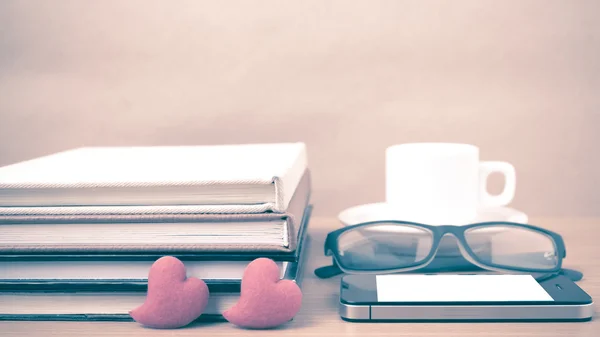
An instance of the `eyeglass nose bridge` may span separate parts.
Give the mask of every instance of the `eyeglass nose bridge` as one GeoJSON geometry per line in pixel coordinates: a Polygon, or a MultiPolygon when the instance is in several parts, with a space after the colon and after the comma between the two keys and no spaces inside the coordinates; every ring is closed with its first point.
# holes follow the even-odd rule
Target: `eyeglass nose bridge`
{"type": "Polygon", "coordinates": [[[439,238],[432,248],[431,256],[426,263],[427,264],[431,263],[435,258],[438,254],[441,245],[445,237],[450,237],[454,238],[456,246],[460,252],[461,255],[464,259],[473,264],[481,267],[481,263],[477,262],[473,257],[466,246],[467,244],[461,230],[455,226],[449,225],[438,226],[440,230],[439,234],[439,238]]]}
{"type": "Polygon", "coordinates": [[[462,234],[464,230],[461,226],[451,225],[439,225],[441,226],[436,226],[442,237],[449,233],[457,237],[462,234]]]}
{"type": "Polygon", "coordinates": [[[461,250],[461,254],[466,258],[468,254],[471,259],[471,257],[467,249],[468,244],[466,241],[464,234],[464,229],[459,226],[449,225],[442,225],[437,227],[437,232],[438,240],[433,248],[436,252],[446,236],[449,236],[454,238],[456,242],[457,247],[461,250]]]}
{"type": "Polygon", "coordinates": [[[438,237],[437,242],[434,243],[434,247],[432,247],[432,251],[433,249],[436,254],[441,245],[445,240],[446,236],[447,237],[453,238],[456,243],[457,247],[461,244],[459,237],[454,233],[450,232],[442,232],[438,237]]]}
{"type": "Polygon", "coordinates": [[[437,227],[438,234],[437,232],[438,239],[436,243],[435,242],[435,247],[432,247],[436,252],[440,245],[444,240],[444,238],[448,236],[454,238],[458,247],[463,246],[462,249],[466,243],[464,240],[464,236],[461,229],[456,226],[448,225],[443,225],[437,227]]]}

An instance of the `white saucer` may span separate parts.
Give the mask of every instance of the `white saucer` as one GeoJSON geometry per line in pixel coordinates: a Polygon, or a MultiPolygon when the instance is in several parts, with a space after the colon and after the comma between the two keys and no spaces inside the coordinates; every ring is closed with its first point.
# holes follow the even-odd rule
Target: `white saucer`
{"type": "MultiPolygon", "coordinates": [[[[385,203],[371,203],[352,207],[344,210],[338,214],[338,219],[346,226],[367,222],[375,221],[396,220],[406,220],[402,214],[402,209],[398,206],[385,203]]],[[[528,223],[528,216],[523,212],[507,207],[497,207],[479,210],[477,215],[472,219],[458,223],[448,223],[448,225],[465,225],[475,223],[491,221],[498,221],[524,223],[528,223]]]]}

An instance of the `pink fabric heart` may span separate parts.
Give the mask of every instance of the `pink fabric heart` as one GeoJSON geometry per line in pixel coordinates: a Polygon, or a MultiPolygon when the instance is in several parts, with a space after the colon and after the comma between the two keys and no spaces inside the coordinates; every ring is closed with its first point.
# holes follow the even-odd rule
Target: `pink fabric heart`
{"type": "Polygon", "coordinates": [[[184,327],[200,316],[208,303],[209,291],[204,281],[193,277],[187,278],[185,266],[178,258],[167,256],[159,259],[151,266],[148,278],[148,290],[145,303],[129,312],[130,316],[139,323],[147,327],[164,329],[184,327]]]}
{"type": "Polygon", "coordinates": [[[300,310],[302,299],[302,292],[295,282],[288,280],[280,280],[280,271],[275,262],[266,258],[260,258],[251,262],[245,269],[241,284],[241,292],[239,301],[223,313],[224,318],[235,325],[246,328],[262,329],[275,327],[291,320],[300,310]]]}

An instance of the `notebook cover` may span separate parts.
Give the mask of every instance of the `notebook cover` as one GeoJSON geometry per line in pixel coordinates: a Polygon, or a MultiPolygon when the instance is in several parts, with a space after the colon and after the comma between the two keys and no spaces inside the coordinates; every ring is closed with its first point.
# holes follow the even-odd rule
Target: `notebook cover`
{"type": "MultiPolygon", "coordinates": [[[[107,280],[98,279],[94,280],[84,279],[86,280],[0,280],[0,292],[15,291],[40,291],[44,292],[53,291],[65,291],[66,288],[72,291],[86,291],[90,292],[109,291],[146,291],[147,279],[107,280]]],[[[299,239],[298,249],[296,250],[293,261],[288,261],[287,267],[284,272],[284,279],[295,279],[298,272],[297,265],[301,265],[305,256],[305,252],[310,250],[308,246],[310,238],[307,230],[303,230],[299,239]]],[[[225,279],[203,278],[211,291],[239,291],[241,279],[225,279]]],[[[248,263],[257,258],[266,256],[256,256],[245,261],[248,263]]],[[[184,263],[190,259],[180,258],[184,263]]],[[[157,257],[149,260],[153,261],[161,257],[157,257]]],[[[226,259],[221,259],[221,261],[229,261],[226,259]]],[[[52,259],[47,261],[52,264],[52,259]]],[[[119,260],[127,260],[123,258],[119,260]]]]}
{"type": "MultiPolygon", "coordinates": [[[[253,213],[269,211],[284,212],[307,165],[306,147],[304,143],[292,143],[242,144],[191,146],[117,147],[91,147],[74,149],[17,163],[0,168],[0,214],[28,213],[38,206],[91,206],[133,205],[157,205],[164,210],[167,205],[176,205],[182,203],[168,196],[176,195],[198,206],[189,207],[172,206],[167,209],[200,213],[253,213]],[[272,185],[272,196],[260,203],[239,201],[238,205],[233,202],[227,204],[205,205],[201,202],[191,202],[194,198],[190,191],[196,186],[237,186],[242,185],[272,185]],[[129,200],[120,193],[131,194],[133,199],[129,200]],[[143,197],[151,193],[154,198],[143,197]]],[[[145,206],[137,207],[136,212],[154,211],[145,206]]],[[[120,211],[118,206],[112,210],[120,211]]]]}
{"type": "MultiPolygon", "coordinates": [[[[129,314],[125,312],[121,314],[96,314],[92,313],[70,314],[4,314],[0,313],[0,321],[102,321],[133,321],[129,314]]],[[[58,288],[36,291],[65,293],[70,292],[89,292],[93,293],[104,292],[122,292],[126,293],[139,292],[145,292],[147,289],[146,285],[126,285],[119,288],[112,288],[105,285],[98,285],[101,287],[88,287],[88,289],[64,288],[62,290],[58,288]]],[[[301,288],[304,275],[305,261],[308,257],[308,253],[309,249],[304,249],[301,253],[301,258],[288,269],[285,274],[284,279],[295,281],[301,288]]],[[[230,282],[222,283],[205,280],[209,289],[212,294],[217,294],[221,293],[235,295],[239,293],[241,284],[238,282],[230,282]]],[[[224,320],[223,315],[211,313],[201,315],[197,321],[220,321],[224,320]]],[[[4,286],[3,292],[18,293],[28,292],[32,289],[10,287],[4,286]]],[[[310,238],[307,236],[304,240],[303,246],[309,245],[310,238]]]]}
{"type": "MultiPolygon", "coordinates": [[[[171,222],[187,220],[195,221],[197,220],[206,221],[227,222],[245,220],[259,220],[280,219],[297,214],[298,204],[309,198],[312,186],[310,169],[305,168],[287,208],[283,213],[273,212],[261,208],[260,212],[205,212],[201,210],[206,206],[183,205],[179,206],[98,206],[92,207],[88,206],[76,207],[0,207],[0,224],[41,223],[120,222],[171,222]]],[[[231,205],[212,205],[215,210],[221,207],[231,207],[231,205]]]]}
{"type": "Polygon", "coordinates": [[[0,242],[0,255],[55,254],[91,254],[108,253],[121,255],[126,254],[152,254],[156,252],[160,254],[171,254],[222,252],[279,252],[286,253],[293,252],[296,248],[298,234],[303,217],[307,217],[312,209],[309,205],[311,193],[311,176],[309,170],[305,170],[303,175],[286,212],[285,213],[235,214],[182,214],[94,215],[34,215],[5,217],[0,217],[0,231],[2,225],[30,223],[35,224],[70,223],[79,224],[86,223],[93,226],[94,223],[117,222],[143,222],[164,223],[167,227],[169,222],[237,222],[248,221],[248,226],[252,226],[252,221],[279,220],[285,220],[287,225],[287,245],[283,246],[255,244],[217,245],[198,245],[190,244],[157,248],[155,245],[121,246],[113,245],[75,246],[63,245],[25,246],[21,245],[15,246],[0,242]]]}
{"type": "MultiPolygon", "coordinates": [[[[165,255],[170,255],[182,259],[201,261],[212,261],[216,260],[233,261],[250,261],[260,257],[270,258],[277,261],[288,261],[293,262],[298,260],[298,249],[288,251],[272,250],[240,250],[233,249],[226,251],[191,252],[189,251],[181,252],[173,252],[166,254],[160,252],[146,251],[141,252],[103,251],[89,251],[77,253],[69,252],[40,252],[36,251],[20,252],[9,254],[0,254],[0,260],[6,260],[10,261],[21,260],[50,261],[57,260],[75,260],[79,261],[94,260],[155,260],[165,255]]],[[[309,204],[305,209],[298,233],[299,241],[305,236],[308,231],[313,206],[309,204]]]]}

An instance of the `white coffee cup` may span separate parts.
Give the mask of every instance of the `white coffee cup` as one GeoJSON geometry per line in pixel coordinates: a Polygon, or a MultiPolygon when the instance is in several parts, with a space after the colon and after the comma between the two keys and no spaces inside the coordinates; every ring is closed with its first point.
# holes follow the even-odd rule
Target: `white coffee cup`
{"type": "Polygon", "coordinates": [[[466,223],[477,216],[478,209],[505,206],[513,200],[516,186],[516,175],[513,165],[499,161],[479,161],[479,148],[473,145],[449,143],[408,143],[390,146],[386,150],[386,203],[400,207],[406,221],[426,222],[433,225],[466,223]],[[488,176],[495,172],[505,175],[505,187],[499,195],[491,195],[487,189],[488,176]]]}

